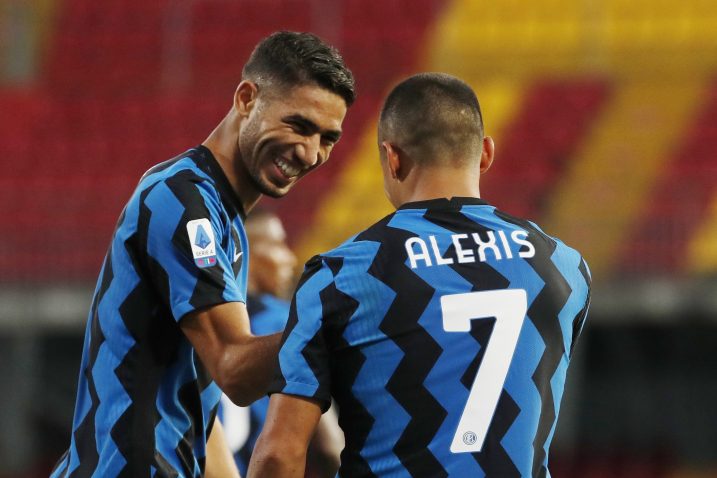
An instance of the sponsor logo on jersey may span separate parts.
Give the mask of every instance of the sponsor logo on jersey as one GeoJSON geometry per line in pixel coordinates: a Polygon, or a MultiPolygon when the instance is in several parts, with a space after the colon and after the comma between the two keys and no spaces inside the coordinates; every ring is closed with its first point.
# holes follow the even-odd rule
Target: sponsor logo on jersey
{"type": "Polygon", "coordinates": [[[189,221],[186,226],[194,260],[196,265],[201,268],[211,267],[217,263],[216,252],[216,243],[213,229],[209,220],[205,218],[189,221]]]}

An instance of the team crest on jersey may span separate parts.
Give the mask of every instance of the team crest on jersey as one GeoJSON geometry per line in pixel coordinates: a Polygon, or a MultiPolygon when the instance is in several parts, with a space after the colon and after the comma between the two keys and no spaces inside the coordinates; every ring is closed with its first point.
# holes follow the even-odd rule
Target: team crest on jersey
{"type": "Polygon", "coordinates": [[[196,265],[201,268],[211,267],[217,263],[216,252],[216,243],[213,229],[209,220],[205,218],[190,221],[186,224],[189,240],[191,245],[193,257],[196,265]]]}

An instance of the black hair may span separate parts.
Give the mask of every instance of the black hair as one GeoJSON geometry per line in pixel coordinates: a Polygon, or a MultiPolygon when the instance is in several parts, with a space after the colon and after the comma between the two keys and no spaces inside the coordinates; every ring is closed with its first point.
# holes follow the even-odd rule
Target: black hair
{"type": "Polygon", "coordinates": [[[442,73],[422,73],[410,77],[397,85],[389,94],[384,103],[379,120],[379,141],[394,142],[418,160],[432,161],[439,157],[454,155],[459,159],[463,157],[462,153],[480,150],[484,134],[483,120],[479,103],[475,93],[468,84],[458,78],[442,73]]]}
{"type": "Polygon", "coordinates": [[[242,77],[260,84],[265,83],[291,87],[314,83],[342,97],[348,107],[354,102],[356,95],[353,74],[346,66],[343,59],[337,50],[312,33],[280,31],[265,38],[257,45],[243,69],[242,77]]]}

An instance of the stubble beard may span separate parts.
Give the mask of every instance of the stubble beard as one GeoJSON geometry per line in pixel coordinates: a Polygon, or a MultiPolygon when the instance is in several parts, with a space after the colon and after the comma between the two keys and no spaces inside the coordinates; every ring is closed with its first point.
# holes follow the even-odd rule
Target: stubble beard
{"type": "MultiPolygon", "coordinates": [[[[257,156],[261,155],[262,148],[257,146],[255,139],[258,134],[258,129],[255,122],[249,122],[239,136],[238,145],[241,157],[242,166],[245,170],[250,181],[253,185],[261,194],[274,198],[282,198],[286,193],[286,191],[280,191],[266,179],[262,178],[261,174],[262,164],[261,159],[257,162],[253,161],[247,162],[246,158],[251,158],[252,160],[257,156]]],[[[268,151],[268,156],[271,157],[271,151],[268,151]]]]}

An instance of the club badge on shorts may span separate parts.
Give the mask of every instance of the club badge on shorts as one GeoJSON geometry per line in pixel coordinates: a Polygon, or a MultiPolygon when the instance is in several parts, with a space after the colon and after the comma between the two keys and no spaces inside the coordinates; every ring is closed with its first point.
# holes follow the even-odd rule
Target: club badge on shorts
{"type": "Polygon", "coordinates": [[[205,218],[190,221],[186,224],[189,240],[191,245],[193,257],[196,265],[201,268],[211,267],[217,263],[216,252],[216,243],[213,229],[209,220],[205,218]]]}

